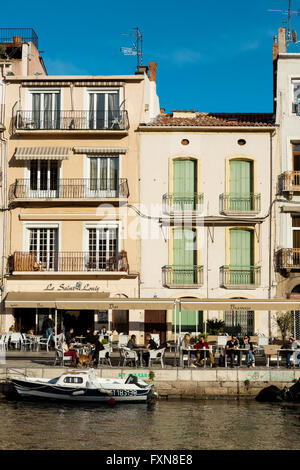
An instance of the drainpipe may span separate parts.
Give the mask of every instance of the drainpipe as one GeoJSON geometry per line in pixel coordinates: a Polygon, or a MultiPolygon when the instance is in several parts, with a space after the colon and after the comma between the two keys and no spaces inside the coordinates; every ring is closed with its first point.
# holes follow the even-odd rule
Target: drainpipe
{"type": "MultiPolygon", "coordinates": [[[[273,136],[271,132],[269,136],[270,140],[270,206],[269,229],[269,278],[268,295],[268,299],[271,299],[272,281],[273,248],[272,245],[272,226],[273,220],[272,216],[273,204],[273,177],[272,179],[273,173],[273,153],[272,144],[273,146],[272,138],[273,136]]],[[[268,331],[269,339],[271,336],[271,311],[268,311],[268,331]]]]}
{"type": "MultiPolygon", "coordinates": [[[[177,365],[177,336],[176,338],[177,333],[177,329],[176,325],[177,317],[176,313],[177,309],[177,304],[178,302],[180,306],[180,300],[181,299],[176,299],[178,298],[174,299],[174,335],[175,347],[174,364],[175,368],[177,365]]],[[[179,313],[180,311],[180,307],[179,308],[179,313]]],[[[179,314],[180,316],[180,313],[179,314]]]]}

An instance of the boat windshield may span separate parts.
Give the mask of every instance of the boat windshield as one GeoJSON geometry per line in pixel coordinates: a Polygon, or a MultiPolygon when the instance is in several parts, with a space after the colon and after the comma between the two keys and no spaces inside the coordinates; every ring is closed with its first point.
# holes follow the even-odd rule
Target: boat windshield
{"type": "Polygon", "coordinates": [[[47,383],[54,384],[58,381],[59,377],[55,378],[54,378],[48,381],[50,382],[47,383]]]}

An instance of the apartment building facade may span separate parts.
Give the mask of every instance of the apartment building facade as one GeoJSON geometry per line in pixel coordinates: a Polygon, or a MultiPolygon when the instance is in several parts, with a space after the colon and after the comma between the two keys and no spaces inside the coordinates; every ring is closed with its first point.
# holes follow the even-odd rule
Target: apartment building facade
{"type": "MultiPolygon", "coordinates": [[[[289,52],[286,43],[286,28],[279,28],[278,36],[275,40],[273,48],[274,74],[275,91],[274,96],[274,106],[276,113],[276,122],[279,128],[280,136],[280,155],[277,161],[277,186],[276,217],[277,221],[275,250],[275,262],[277,274],[277,297],[300,299],[300,169],[300,110],[299,106],[300,100],[300,53],[289,52]]],[[[294,323],[294,334],[299,340],[300,336],[300,311],[293,311],[294,323]]]]}
{"type": "Polygon", "coordinates": [[[148,122],[160,112],[156,88],[156,63],[150,63],[150,75],[147,67],[140,67],[134,76],[50,76],[42,74],[23,75],[22,70],[5,77],[6,95],[5,136],[8,142],[8,199],[9,211],[7,233],[7,284],[5,302],[6,330],[13,322],[22,332],[31,329],[39,331],[45,315],[57,312],[58,324],[68,328],[72,325],[77,333],[82,332],[88,327],[97,328],[104,324],[112,330],[140,333],[143,316],[139,310],[114,310],[108,306],[100,311],[97,301],[102,298],[139,298],[140,251],[138,238],[129,233],[130,227],[136,223],[136,213],[128,207],[138,205],[139,199],[138,166],[139,148],[136,130],[140,122],[148,122]],[[87,307],[86,298],[92,301],[87,307]]]}
{"type": "MultiPolygon", "coordinates": [[[[152,219],[144,219],[141,241],[141,297],[159,297],[182,299],[234,299],[268,299],[275,296],[272,243],[273,209],[270,214],[270,205],[275,191],[274,174],[274,161],[277,150],[277,137],[272,114],[227,114],[199,113],[193,110],[180,110],[166,115],[162,109],[162,113],[154,122],[139,126],[140,140],[140,159],[141,211],[152,219]]],[[[270,331],[270,312],[240,311],[181,311],[181,318],[170,309],[162,311],[145,311],[145,331],[160,331],[162,337],[171,338],[175,322],[177,331],[203,331],[207,319],[217,318],[225,321],[225,330],[229,333],[247,334],[260,333],[268,335],[270,331]]]]}

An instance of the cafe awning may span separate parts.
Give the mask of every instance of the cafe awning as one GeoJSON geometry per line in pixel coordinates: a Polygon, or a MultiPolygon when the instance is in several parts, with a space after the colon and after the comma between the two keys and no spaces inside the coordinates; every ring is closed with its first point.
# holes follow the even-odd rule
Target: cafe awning
{"type": "Polygon", "coordinates": [[[70,147],[17,147],[14,155],[16,160],[34,160],[32,159],[61,160],[68,159],[69,157],[70,147]]]}
{"type": "Polygon", "coordinates": [[[266,311],[277,311],[300,310],[300,299],[202,299],[186,298],[182,299],[168,298],[111,298],[107,292],[86,292],[9,292],[5,299],[5,308],[55,308],[65,310],[106,310],[110,309],[115,310],[170,310],[174,308],[175,302],[180,310],[188,310],[193,311],[197,310],[210,311],[216,310],[229,311],[239,310],[266,311]]]}
{"type": "Polygon", "coordinates": [[[172,309],[174,304],[174,299],[156,299],[158,298],[147,299],[109,298],[108,293],[102,292],[40,292],[36,293],[20,292],[9,292],[5,299],[5,308],[55,308],[65,310],[105,310],[109,309],[118,310],[129,310],[133,309],[142,310],[163,310],[172,309]]]}
{"type": "Polygon", "coordinates": [[[128,147],[74,147],[73,149],[74,153],[83,154],[99,154],[97,153],[106,154],[114,154],[112,153],[120,154],[124,154],[128,151],[128,147]]]}

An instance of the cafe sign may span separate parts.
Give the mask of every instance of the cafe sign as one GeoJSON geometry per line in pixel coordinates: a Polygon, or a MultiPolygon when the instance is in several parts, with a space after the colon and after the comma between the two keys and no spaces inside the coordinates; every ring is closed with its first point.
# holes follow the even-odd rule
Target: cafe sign
{"type": "Polygon", "coordinates": [[[90,285],[89,283],[85,283],[81,281],[79,281],[74,284],[65,283],[55,284],[50,283],[43,289],[44,291],[57,292],[61,291],[65,291],[92,292],[100,292],[100,288],[102,288],[98,285],[90,285]]]}

